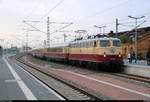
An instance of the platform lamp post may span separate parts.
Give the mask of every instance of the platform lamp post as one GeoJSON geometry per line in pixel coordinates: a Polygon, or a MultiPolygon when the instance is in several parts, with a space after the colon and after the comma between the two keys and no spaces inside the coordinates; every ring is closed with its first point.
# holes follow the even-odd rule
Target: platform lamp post
{"type": "Polygon", "coordinates": [[[129,18],[134,19],[135,19],[135,57],[137,61],[137,35],[138,37],[137,28],[138,28],[137,24],[137,20],[140,19],[144,18],[145,16],[138,17],[128,16],[129,18]]]}

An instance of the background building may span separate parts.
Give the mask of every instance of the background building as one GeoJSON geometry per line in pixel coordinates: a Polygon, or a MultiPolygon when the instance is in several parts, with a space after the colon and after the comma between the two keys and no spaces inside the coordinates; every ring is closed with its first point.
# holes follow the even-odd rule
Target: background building
{"type": "MultiPolygon", "coordinates": [[[[146,53],[148,49],[150,46],[150,27],[143,27],[145,28],[140,28],[136,31],[138,31],[138,39],[137,43],[138,45],[137,47],[138,59],[145,59],[146,53]]],[[[124,58],[127,58],[127,54],[129,53],[131,48],[134,50],[135,50],[135,42],[134,44],[135,38],[135,30],[130,31],[120,32],[119,31],[118,36],[121,40],[123,44],[123,54],[124,58]]],[[[109,34],[109,36],[114,37],[115,37],[115,35],[112,30],[109,34]]]]}

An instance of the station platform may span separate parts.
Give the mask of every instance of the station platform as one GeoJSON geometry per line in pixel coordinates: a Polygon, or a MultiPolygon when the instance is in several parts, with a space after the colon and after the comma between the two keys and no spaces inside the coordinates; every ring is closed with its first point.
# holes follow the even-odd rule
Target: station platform
{"type": "Polygon", "coordinates": [[[126,67],[124,70],[125,73],[139,75],[140,76],[149,77],[150,79],[150,66],[148,66],[146,60],[137,60],[137,63],[135,63],[134,59],[132,63],[128,63],[130,62],[128,60],[124,60],[124,64],[126,67]]]}
{"type": "Polygon", "coordinates": [[[48,87],[39,80],[26,71],[21,67],[12,61],[8,59],[8,56],[2,56],[4,57],[0,57],[0,100],[64,100],[63,97],[62,97],[54,91],[48,87]]]}
{"type": "Polygon", "coordinates": [[[146,60],[137,60],[136,64],[134,60],[133,59],[132,63],[128,63],[130,62],[128,60],[124,60],[124,64],[127,66],[131,67],[144,68],[150,68],[150,66],[148,66],[146,60]]]}

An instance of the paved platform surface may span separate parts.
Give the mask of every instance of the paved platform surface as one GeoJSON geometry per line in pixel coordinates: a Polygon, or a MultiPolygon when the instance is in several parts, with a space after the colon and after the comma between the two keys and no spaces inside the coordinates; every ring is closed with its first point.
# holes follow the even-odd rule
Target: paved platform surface
{"type": "Polygon", "coordinates": [[[150,66],[148,66],[146,60],[137,60],[136,64],[134,60],[133,59],[132,63],[128,63],[130,62],[128,60],[124,60],[124,64],[128,66],[134,66],[146,68],[150,68],[150,66]]]}
{"type": "Polygon", "coordinates": [[[129,61],[128,60],[124,60],[124,64],[128,67],[125,68],[125,72],[129,74],[133,74],[142,76],[149,77],[150,79],[150,66],[148,66],[146,61],[144,60],[138,60],[136,64],[133,60],[133,63],[129,63],[129,61]]]}
{"type": "Polygon", "coordinates": [[[49,88],[45,85],[30,74],[14,63],[13,63],[10,61],[5,57],[0,57],[0,100],[65,100],[55,92],[49,88]]]}

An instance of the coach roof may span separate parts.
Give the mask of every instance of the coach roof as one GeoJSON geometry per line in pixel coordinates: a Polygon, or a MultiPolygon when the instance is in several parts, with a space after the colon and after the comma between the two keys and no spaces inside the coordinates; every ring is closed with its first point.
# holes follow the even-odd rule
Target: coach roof
{"type": "Polygon", "coordinates": [[[104,37],[103,38],[99,38],[89,39],[84,39],[70,42],[70,44],[73,44],[85,42],[97,41],[102,40],[121,40],[117,38],[114,38],[110,37],[112,38],[104,37]]]}

